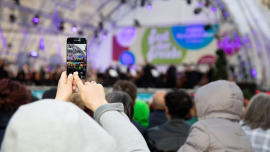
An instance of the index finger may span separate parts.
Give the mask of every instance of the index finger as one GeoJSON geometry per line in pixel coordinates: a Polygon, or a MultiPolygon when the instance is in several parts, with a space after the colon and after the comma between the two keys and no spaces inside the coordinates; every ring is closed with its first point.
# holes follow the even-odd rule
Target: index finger
{"type": "Polygon", "coordinates": [[[67,77],[66,71],[63,71],[62,73],[59,81],[66,83],[67,77]]]}
{"type": "Polygon", "coordinates": [[[76,83],[79,89],[80,91],[84,85],[83,84],[81,80],[78,75],[78,72],[74,72],[73,76],[74,75],[75,84],[76,83]]]}

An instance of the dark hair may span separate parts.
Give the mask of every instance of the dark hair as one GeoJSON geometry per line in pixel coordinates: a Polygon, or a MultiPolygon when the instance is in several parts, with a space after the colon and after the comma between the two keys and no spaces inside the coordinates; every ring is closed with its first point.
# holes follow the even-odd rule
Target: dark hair
{"type": "Polygon", "coordinates": [[[264,130],[270,129],[270,95],[268,95],[264,93],[260,93],[252,97],[249,103],[245,112],[244,118],[244,122],[243,126],[246,125],[250,127],[252,129],[261,128],[264,130]]]}
{"type": "Polygon", "coordinates": [[[124,110],[125,114],[129,117],[130,120],[132,120],[134,111],[134,106],[133,102],[131,98],[126,92],[118,91],[113,91],[115,92],[108,93],[105,98],[106,98],[107,102],[111,103],[115,103],[119,102],[123,104],[124,106],[124,110]]]}
{"type": "Polygon", "coordinates": [[[57,91],[57,88],[52,88],[50,89],[45,91],[42,97],[42,99],[55,99],[57,91]]]}
{"type": "Polygon", "coordinates": [[[132,100],[134,105],[135,105],[135,101],[137,96],[137,87],[133,82],[125,80],[120,80],[116,82],[113,86],[113,91],[121,91],[126,92],[130,96],[132,100]]]}
{"type": "Polygon", "coordinates": [[[17,82],[13,81],[10,79],[1,79],[0,82],[0,108],[2,108],[2,107],[6,109],[8,107],[18,107],[24,104],[31,103],[30,94],[27,90],[26,87],[17,82]]]}
{"type": "Polygon", "coordinates": [[[169,112],[169,114],[171,117],[172,118],[179,118],[184,119],[185,117],[189,112],[192,107],[192,100],[190,96],[184,91],[180,90],[174,90],[176,91],[169,92],[165,97],[165,102],[169,112]]]}

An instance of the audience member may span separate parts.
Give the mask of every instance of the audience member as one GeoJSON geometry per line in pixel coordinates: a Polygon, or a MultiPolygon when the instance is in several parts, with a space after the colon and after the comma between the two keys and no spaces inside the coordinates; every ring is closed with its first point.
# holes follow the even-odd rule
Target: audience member
{"type": "Polygon", "coordinates": [[[251,100],[247,107],[244,117],[244,123],[242,128],[250,139],[254,150],[254,152],[269,152],[270,150],[270,145],[269,141],[270,133],[270,96],[264,93],[260,93],[260,94],[255,95],[251,100]]]}
{"type": "Polygon", "coordinates": [[[161,91],[163,90],[156,92],[153,97],[153,101],[151,106],[153,110],[154,111],[150,113],[149,119],[149,123],[148,128],[154,127],[162,124],[166,122],[167,120],[166,114],[165,111],[166,104],[165,103],[165,99],[166,91],[161,91]]]}
{"type": "Polygon", "coordinates": [[[42,97],[42,99],[55,99],[57,91],[57,88],[52,88],[50,89],[45,91],[42,97]]]}
{"type": "Polygon", "coordinates": [[[81,98],[81,95],[78,93],[74,93],[70,96],[70,100],[68,100],[77,106],[81,109],[84,110],[85,108],[85,106],[81,98]]]}
{"type": "MultiPolygon", "coordinates": [[[[135,84],[129,81],[123,80],[119,80],[121,81],[117,81],[113,86],[113,91],[122,91],[127,93],[131,97],[133,104],[133,105],[139,104],[139,108],[140,108],[140,105],[145,104],[146,104],[148,110],[148,107],[146,103],[142,101],[138,100],[136,100],[137,94],[137,88],[135,84]]],[[[136,113],[135,111],[136,111],[135,105],[134,107],[134,111],[133,118],[131,121],[141,133],[144,137],[146,129],[140,124],[148,123],[149,111],[148,112],[144,110],[140,111],[138,108],[136,113]],[[139,121],[136,121],[135,117],[135,113],[136,115],[139,121]]]]}
{"type": "Polygon", "coordinates": [[[125,113],[129,118],[131,120],[133,119],[134,107],[133,102],[131,98],[126,92],[118,91],[113,91],[115,92],[107,93],[105,97],[108,103],[119,103],[119,102],[123,104],[124,106],[124,111],[125,113]]]}
{"type": "Polygon", "coordinates": [[[67,102],[69,99],[73,91],[72,83],[73,79],[73,75],[66,76],[66,72],[63,72],[59,81],[56,98],[56,100],[44,100],[23,106],[16,112],[9,124],[3,142],[1,151],[26,151],[63,151],[68,152],[79,151],[83,152],[96,151],[104,152],[113,151],[125,152],[134,151],[149,152],[146,144],[143,138],[140,134],[130,122],[123,111],[123,105],[120,103],[114,103],[110,104],[106,101],[102,85],[97,84],[94,82],[86,82],[84,86],[76,71],[74,74],[75,81],[81,93],[81,97],[88,108],[95,112],[95,118],[96,122],[91,118],[86,115],[75,105],[67,102]]]}
{"type": "Polygon", "coordinates": [[[221,81],[216,81],[206,85],[198,89],[195,95],[195,104],[199,122],[194,123],[189,132],[188,138],[185,143],[177,152],[191,152],[214,151],[239,151],[252,152],[253,150],[249,139],[238,123],[240,119],[242,112],[244,97],[243,99],[243,94],[239,87],[235,84],[228,81],[220,80],[221,81]]]}
{"type": "Polygon", "coordinates": [[[169,120],[165,123],[161,125],[151,128],[148,129],[146,135],[146,140],[151,151],[153,152],[157,152],[161,151],[166,152],[176,151],[184,144],[189,132],[190,127],[187,123],[186,125],[184,118],[189,112],[192,106],[192,102],[191,98],[186,92],[179,90],[175,91],[173,91],[169,93],[165,96],[166,108],[166,113],[169,120]]]}
{"type": "Polygon", "coordinates": [[[15,113],[19,106],[26,104],[31,102],[30,95],[30,94],[24,86],[17,82],[13,81],[9,79],[1,79],[0,82],[0,144],[1,144],[3,139],[6,128],[9,121],[12,115],[15,113]]]}

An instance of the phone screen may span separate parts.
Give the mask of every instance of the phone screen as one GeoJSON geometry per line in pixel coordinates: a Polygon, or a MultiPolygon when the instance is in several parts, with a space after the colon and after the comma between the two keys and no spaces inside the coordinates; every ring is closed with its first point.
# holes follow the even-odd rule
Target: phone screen
{"type": "Polygon", "coordinates": [[[67,38],[67,62],[66,67],[67,65],[67,75],[72,74],[77,71],[80,78],[82,79],[86,79],[87,77],[87,42],[86,38],[77,37],[67,38]]]}

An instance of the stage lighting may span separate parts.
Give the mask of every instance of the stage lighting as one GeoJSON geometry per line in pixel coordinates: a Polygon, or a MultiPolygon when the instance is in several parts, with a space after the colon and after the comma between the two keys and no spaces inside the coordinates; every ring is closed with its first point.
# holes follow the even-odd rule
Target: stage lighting
{"type": "Polygon", "coordinates": [[[141,7],[144,7],[145,5],[146,0],[141,0],[141,7]]]}
{"type": "Polygon", "coordinates": [[[191,0],[187,0],[187,3],[190,4],[191,4],[191,0]]]}
{"type": "Polygon", "coordinates": [[[201,13],[202,9],[203,8],[196,8],[194,11],[195,14],[197,14],[201,13]]]}
{"type": "Polygon", "coordinates": [[[215,7],[211,7],[211,10],[212,12],[216,12],[216,8],[215,7]]]}
{"type": "Polygon", "coordinates": [[[105,32],[102,36],[102,39],[105,40],[108,38],[107,34],[105,32]]]}
{"type": "Polygon", "coordinates": [[[11,14],[9,17],[11,22],[13,22],[11,23],[15,22],[16,18],[14,14],[11,14]]]}
{"type": "Polygon", "coordinates": [[[212,25],[210,24],[208,24],[204,26],[205,31],[207,31],[211,29],[212,27],[212,25]]]}
{"type": "Polygon", "coordinates": [[[78,30],[76,26],[74,24],[72,28],[71,27],[72,32],[76,33],[78,30]]]}
{"type": "Polygon", "coordinates": [[[39,22],[39,15],[35,15],[32,20],[33,22],[33,24],[37,25],[39,22]]]}
{"type": "Polygon", "coordinates": [[[98,26],[101,31],[103,28],[103,23],[104,22],[100,21],[98,26]]]}
{"type": "Polygon", "coordinates": [[[200,1],[197,6],[200,8],[204,6],[203,5],[200,1]]]}
{"type": "Polygon", "coordinates": [[[147,10],[152,10],[152,7],[150,1],[146,7],[147,10]]]}
{"type": "Polygon", "coordinates": [[[94,34],[94,38],[98,39],[98,31],[95,31],[94,34]]]}
{"type": "Polygon", "coordinates": [[[32,57],[38,57],[38,53],[35,51],[31,51],[30,54],[32,57]]]}
{"type": "Polygon", "coordinates": [[[65,22],[61,21],[60,20],[59,25],[58,27],[59,31],[63,31],[64,29],[64,23],[65,22]]]}
{"type": "Polygon", "coordinates": [[[136,19],[134,21],[134,26],[136,27],[140,27],[141,26],[139,21],[136,19]]]}
{"type": "Polygon", "coordinates": [[[85,33],[81,30],[79,30],[78,33],[79,35],[83,35],[85,33]]]}

